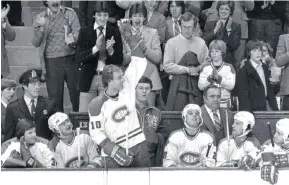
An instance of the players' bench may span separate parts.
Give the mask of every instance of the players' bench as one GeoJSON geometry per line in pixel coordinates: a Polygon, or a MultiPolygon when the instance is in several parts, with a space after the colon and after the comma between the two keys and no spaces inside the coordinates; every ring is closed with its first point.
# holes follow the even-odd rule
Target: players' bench
{"type": "MultiPolygon", "coordinates": [[[[260,143],[263,143],[269,139],[269,134],[268,130],[267,123],[270,122],[272,129],[273,134],[274,134],[276,129],[275,125],[278,120],[284,118],[289,118],[289,111],[263,112],[258,112],[254,112],[254,113],[256,121],[255,126],[253,130],[254,135],[259,139],[260,143]]],[[[166,129],[165,133],[167,136],[172,132],[183,127],[183,122],[181,118],[181,112],[171,111],[163,111],[162,114],[162,123],[161,123],[166,129]]],[[[88,113],[84,113],[72,112],[70,114],[71,123],[72,122],[74,126],[74,130],[77,127],[81,127],[82,129],[87,130],[88,128],[88,122],[89,120],[88,113]]]]}

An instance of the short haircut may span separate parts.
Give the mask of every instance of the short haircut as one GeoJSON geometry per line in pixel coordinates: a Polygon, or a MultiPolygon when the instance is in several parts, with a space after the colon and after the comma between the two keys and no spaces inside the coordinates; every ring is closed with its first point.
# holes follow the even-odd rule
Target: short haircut
{"type": "Polygon", "coordinates": [[[172,16],[170,12],[170,8],[172,3],[175,2],[176,4],[176,6],[181,7],[182,11],[181,12],[182,15],[185,11],[185,5],[184,1],[169,1],[168,5],[169,13],[169,14],[167,15],[172,16]]]}
{"type": "Polygon", "coordinates": [[[231,11],[231,15],[232,15],[234,11],[235,5],[234,1],[218,1],[216,8],[219,14],[219,8],[223,5],[228,5],[231,11]]]}
{"type": "Polygon", "coordinates": [[[273,57],[273,49],[269,43],[262,41],[260,41],[263,48],[264,45],[267,49],[270,57],[273,57]]]}
{"type": "Polygon", "coordinates": [[[108,1],[96,1],[94,7],[93,15],[95,15],[95,13],[102,13],[100,12],[108,13],[109,15],[111,14],[111,10],[109,5],[110,5],[108,1]]]}
{"type": "Polygon", "coordinates": [[[209,48],[209,53],[210,53],[212,49],[221,50],[222,54],[223,59],[224,58],[226,54],[226,50],[227,48],[225,42],[222,40],[214,40],[210,43],[209,48]]]}
{"type": "Polygon", "coordinates": [[[206,87],[203,92],[203,96],[206,97],[207,97],[207,92],[211,89],[217,89],[221,90],[220,87],[219,87],[215,85],[210,85],[206,87]]]}
{"type": "Polygon", "coordinates": [[[181,20],[185,22],[187,22],[193,20],[194,22],[194,26],[193,24],[194,28],[196,27],[198,22],[198,18],[193,14],[189,12],[185,12],[181,17],[181,20]]]}
{"type": "Polygon", "coordinates": [[[152,80],[145,76],[142,76],[138,82],[139,83],[148,83],[152,89],[153,86],[152,83],[152,80]]]}
{"type": "Polygon", "coordinates": [[[113,81],[113,73],[116,72],[122,71],[121,68],[118,67],[118,66],[111,64],[106,66],[105,66],[103,70],[102,77],[102,82],[104,87],[106,88],[108,85],[108,84],[112,79],[113,81]]]}
{"type": "Polygon", "coordinates": [[[249,58],[250,58],[250,52],[255,49],[259,49],[262,50],[262,45],[260,41],[256,39],[254,40],[247,41],[249,42],[246,44],[246,57],[249,58]]]}
{"type": "Polygon", "coordinates": [[[24,136],[25,132],[30,129],[35,127],[35,126],[34,122],[28,119],[24,118],[20,120],[19,120],[17,124],[16,125],[16,129],[15,127],[16,132],[16,136],[18,140],[19,139],[23,136],[24,136]]]}
{"type": "Polygon", "coordinates": [[[142,13],[145,18],[147,18],[147,10],[144,4],[144,2],[140,3],[137,3],[132,5],[129,11],[129,18],[131,18],[133,14],[142,13]]]}

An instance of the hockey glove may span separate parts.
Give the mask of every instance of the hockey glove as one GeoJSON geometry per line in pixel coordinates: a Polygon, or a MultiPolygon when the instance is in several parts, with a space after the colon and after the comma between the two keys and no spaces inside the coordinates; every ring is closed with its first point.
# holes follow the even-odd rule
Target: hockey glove
{"type": "Polygon", "coordinates": [[[20,153],[15,150],[13,150],[10,155],[7,159],[2,165],[2,168],[17,168],[26,167],[26,162],[23,161],[21,157],[20,153]]]}
{"type": "Polygon", "coordinates": [[[148,128],[150,128],[155,132],[156,132],[158,128],[161,121],[161,111],[155,107],[150,107],[145,110],[144,119],[144,124],[148,126],[148,128]]]}
{"type": "Polygon", "coordinates": [[[288,156],[289,154],[283,153],[285,154],[275,154],[276,164],[277,162],[277,167],[280,168],[289,167],[289,160],[288,156]]]}
{"type": "Polygon", "coordinates": [[[263,162],[261,169],[261,178],[266,181],[267,181],[272,184],[276,184],[278,180],[278,169],[275,164],[276,163],[274,154],[272,153],[261,153],[263,162]]]}
{"type": "Polygon", "coordinates": [[[243,157],[239,162],[238,166],[239,168],[244,170],[246,171],[251,170],[256,168],[255,158],[254,160],[250,155],[247,155],[243,157]]]}

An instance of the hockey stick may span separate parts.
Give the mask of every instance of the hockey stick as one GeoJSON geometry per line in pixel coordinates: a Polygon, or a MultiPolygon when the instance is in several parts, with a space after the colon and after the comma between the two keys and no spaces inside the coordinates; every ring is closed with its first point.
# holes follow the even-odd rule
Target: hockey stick
{"type": "Polygon", "coordinates": [[[230,143],[229,127],[228,114],[228,110],[226,107],[225,111],[226,117],[226,122],[227,134],[228,148],[229,162],[231,165],[231,161],[230,148],[231,148],[230,143]]]}
{"type": "Polygon", "coordinates": [[[270,140],[274,151],[275,146],[274,148],[275,145],[273,139],[272,129],[269,121],[267,124],[270,137],[270,140]]]}
{"type": "MultiPolygon", "coordinates": [[[[78,149],[78,161],[79,169],[81,164],[80,150],[80,137],[77,138],[79,139],[78,142],[77,151],[78,149]]],[[[76,128],[77,133],[77,137],[78,136],[80,135],[80,128],[78,128],[80,127],[76,128]]]]}

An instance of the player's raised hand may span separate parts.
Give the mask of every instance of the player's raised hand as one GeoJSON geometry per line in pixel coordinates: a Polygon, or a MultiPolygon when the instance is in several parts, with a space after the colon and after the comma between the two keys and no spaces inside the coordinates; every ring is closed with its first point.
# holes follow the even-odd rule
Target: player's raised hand
{"type": "Polygon", "coordinates": [[[7,8],[5,7],[2,8],[1,13],[1,20],[4,21],[2,20],[6,17],[10,10],[10,6],[11,5],[7,4],[7,8]]]}

